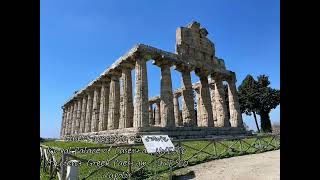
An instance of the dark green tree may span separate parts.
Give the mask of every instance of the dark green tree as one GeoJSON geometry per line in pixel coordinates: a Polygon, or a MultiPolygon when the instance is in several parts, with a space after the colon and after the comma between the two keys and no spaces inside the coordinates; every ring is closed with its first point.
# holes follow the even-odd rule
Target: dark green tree
{"type": "Polygon", "coordinates": [[[259,75],[258,78],[259,103],[258,105],[257,112],[260,116],[261,126],[262,131],[265,132],[272,132],[270,117],[269,115],[272,109],[276,108],[280,103],[280,90],[269,87],[270,83],[268,76],[264,75],[259,75]]]}
{"type": "Polygon", "coordinates": [[[251,75],[247,75],[245,79],[242,82],[238,89],[238,95],[241,113],[244,113],[251,116],[253,113],[255,122],[258,132],[260,132],[260,129],[257,121],[256,112],[258,111],[259,103],[259,99],[258,82],[254,80],[254,79],[251,75]]]}

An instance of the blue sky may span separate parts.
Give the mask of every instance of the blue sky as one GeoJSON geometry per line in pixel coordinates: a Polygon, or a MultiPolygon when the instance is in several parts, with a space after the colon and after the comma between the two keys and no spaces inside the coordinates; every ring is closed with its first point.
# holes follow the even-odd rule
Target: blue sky
{"type": "MultiPolygon", "coordinates": [[[[175,52],[175,32],[177,27],[186,25],[193,20],[200,22],[203,27],[207,28],[210,40],[215,44],[217,56],[225,60],[227,69],[237,72],[238,86],[248,73],[255,77],[262,74],[268,75],[273,88],[280,89],[280,4],[278,0],[201,0],[197,1],[185,0],[167,0],[157,1],[139,0],[135,1],[107,0],[70,0],[66,1],[58,0],[40,0],[40,116],[40,132],[42,137],[59,137],[62,113],[61,107],[64,103],[75,91],[85,87],[88,83],[96,78],[118,58],[137,43],[142,43],[171,52],[175,52]]],[[[148,61],[149,96],[160,95],[160,70],[148,61]]],[[[180,80],[181,76],[178,72],[172,70],[173,89],[179,88],[181,84],[180,80]]],[[[271,121],[280,121],[280,106],[270,113],[271,121]]],[[[242,116],[250,128],[255,129],[253,117],[242,116]]],[[[195,82],[200,79],[193,74],[191,81],[195,82]]]]}

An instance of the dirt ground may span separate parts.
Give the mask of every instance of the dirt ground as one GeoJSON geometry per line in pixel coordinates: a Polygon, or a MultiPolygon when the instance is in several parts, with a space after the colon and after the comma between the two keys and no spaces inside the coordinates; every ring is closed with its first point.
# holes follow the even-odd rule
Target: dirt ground
{"type": "Polygon", "coordinates": [[[216,180],[214,179],[221,180],[280,180],[280,150],[276,150],[258,154],[248,155],[241,156],[218,160],[213,161],[189,167],[186,169],[193,171],[195,176],[181,177],[177,179],[187,179],[216,180]]]}

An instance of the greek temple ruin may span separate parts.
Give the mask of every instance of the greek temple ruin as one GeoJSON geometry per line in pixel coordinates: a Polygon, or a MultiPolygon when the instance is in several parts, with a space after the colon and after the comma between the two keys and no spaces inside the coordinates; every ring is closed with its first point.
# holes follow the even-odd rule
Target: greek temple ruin
{"type": "Polygon", "coordinates": [[[198,138],[222,135],[248,134],[244,127],[236,90],[236,76],[234,72],[226,69],[224,60],[216,56],[214,44],[207,37],[208,31],[197,22],[193,22],[185,27],[179,27],[176,31],[176,52],[172,53],[143,44],[137,44],[108,68],[97,78],[82,89],[76,92],[62,107],[63,111],[60,135],[62,139],[69,136],[84,135],[96,135],[100,136],[119,135],[165,134],[171,137],[188,138],[198,138]],[[155,97],[148,97],[148,78],[146,62],[152,60],[154,66],[161,69],[160,95],[155,97]],[[181,73],[181,89],[172,90],[171,68],[181,73]],[[199,82],[192,84],[191,75],[192,70],[200,78],[199,82]],[[229,107],[227,108],[223,83],[227,83],[229,107]],[[134,70],[135,82],[131,78],[134,70]],[[132,83],[135,83],[135,88],[133,93],[132,83]],[[181,98],[181,109],[180,111],[179,98],[181,98]],[[195,102],[198,107],[195,109],[195,102]]]}

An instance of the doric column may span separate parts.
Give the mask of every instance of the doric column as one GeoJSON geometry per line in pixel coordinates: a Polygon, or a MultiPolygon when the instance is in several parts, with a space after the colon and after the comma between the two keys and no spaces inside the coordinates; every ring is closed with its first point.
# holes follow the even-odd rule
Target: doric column
{"type": "Polygon", "coordinates": [[[191,80],[190,71],[188,70],[183,70],[185,71],[181,71],[182,75],[182,88],[183,86],[182,95],[182,109],[183,125],[186,126],[195,126],[196,124],[196,120],[194,106],[194,97],[192,88],[192,84],[191,80]]]}
{"type": "Polygon", "coordinates": [[[100,107],[99,120],[98,131],[102,131],[107,130],[108,117],[109,101],[110,83],[110,79],[106,79],[106,80],[102,82],[101,90],[100,107]]]}
{"type": "Polygon", "coordinates": [[[174,94],[173,97],[174,114],[175,121],[175,125],[178,126],[182,126],[183,124],[180,114],[179,102],[179,98],[180,94],[174,94]]]}
{"type": "Polygon", "coordinates": [[[121,99],[122,99],[120,111],[120,117],[119,128],[126,128],[133,127],[133,106],[132,87],[132,78],[131,71],[132,71],[131,67],[123,67],[122,70],[122,74],[121,81],[122,79],[121,88],[121,99]]]}
{"type": "Polygon", "coordinates": [[[231,127],[243,127],[243,123],[242,116],[240,109],[239,101],[238,99],[236,85],[236,78],[234,73],[232,76],[232,77],[227,80],[228,82],[228,91],[229,105],[230,117],[230,121],[231,127]]]}
{"type": "Polygon", "coordinates": [[[85,127],[85,131],[86,133],[91,131],[91,125],[92,111],[93,95],[93,93],[92,92],[88,92],[87,95],[88,99],[87,100],[86,115],[85,127]]]}
{"type": "Polygon", "coordinates": [[[173,104],[173,98],[172,87],[171,76],[170,65],[166,64],[163,64],[159,67],[161,67],[161,99],[160,105],[161,113],[161,126],[164,127],[174,127],[175,125],[174,113],[173,104]]]}
{"type": "Polygon", "coordinates": [[[200,117],[201,113],[200,110],[201,112],[201,108],[202,106],[200,105],[201,101],[200,98],[201,100],[200,95],[200,91],[197,87],[196,89],[193,90],[195,90],[197,103],[196,102],[197,106],[196,113],[197,111],[196,116],[197,122],[197,126],[202,126],[202,122],[200,117]]]}
{"type": "Polygon", "coordinates": [[[85,131],[85,126],[86,114],[87,98],[88,98],[87,95],[84,95],[82,98],[81,114],[80,118],[80,122],[79,133],[84,133],[85,131]]]}
{"type": "Polygon", "coordinates": [[[82,104],[82,100],[80,97],[79,100],[77,102],[77,107],[76,116],[75,127],[74,132],[75,134],[79,134],[80,125],[81,113],[82,104]]]}
{"type": "Polygon", "coordinates": [[[155,122],[153,112],[153,103],[149,103],[149,124],[151,125],[155,125],[155,122]]]}
{"type": "Polygon", "coordinates": [[[119,80],[120,76],[118,75],[112,75],[111,78],[110,88],[109,99],[108,119],[107,127],[108,131],[110,129],[117,129],[119,128],[119,124],[120,112],[119,113],[120,107],[120,87],[119,80]]]}
{"type": "Polygon", "coordinates": [[[65,106],[66,110],[66,115],[65,124],[64,135],[69,135],[69,130],[68,132],[69,127],[69,123],[70,113],[69,114],[70,110],[70,105],[69,104],[65,106]]]}
{"type": "Polygon", "coordinates": [[[60,138],[63,138],[64,134],[65,126],[66,112],[66,110],[64,106],[63,108],[62,119],[60,133],[60,138]]]}
{"type": "Polygon", "coordinates": [[[216,108],[215,95],[215,91],[214,84],[210,90],[211,98],[212,109],[213,117],[214,124],[216,127],[217,121],[216,108]]]}
{"type": "Polygon", "coordinates": [[[230,127],[230,124],[227,117],[227,107],[226,105],[225,94],[222,79],[219,74],[214,74],[216,75],[211,75],[212,79],[214,79],[215,87],[215,96],[214,94],[215,100],[216,110],[217,122],[216,127],[230,127]]]}
{"type": "Polygon", "coordinates": [[[94,88],[93,103],[92,117],[91,124],[91,132],[97,132],[98,130],[99,116],[100,106],[99,108],[100,104],[100,92],[101,88],[102,87],[98,86],[94,88]]]}
{"type": "Polygon", "coordinates": [[[157,126],[161,125],[161,121],[160,108],[160,101],[156,101],[155,113],[154,117],[155,115],[155,125],[159,125],[157,126]]]}
{"type": "Polygon", "coordinates": [[[71,135],[72,135],[72,127],[73,117],[73,113],[74,105],[72,101],[70,104],[69,114],[68,127],[68,134],[71,135]]]}
{"type": "Polygon", "coordinates": [[[147,71],[146,60],[141,58],[136,59],[135,72],[135,99],[134,112],[134,116],[133,127],[148,127],[149,125],[148,100],[148,90],[147,71]]]}
{"type": "Polygon", "coordinates": [[[208,127],[212,127],[214,126],[213,122],[213,118],[211,100],[210,93],[207,75],[201,74],[200,77],[200,103],[197,105],[202,107],[199,108],[201,109],[199,115],[200,120],[198,126],[208,127]]]}
{"type": "Polygon", "coordinates": [[[77,115],[77,102],[76,99],[73,103],[73,107],[72,118],[72,126],[71,133],[72,135],[75,134],[76,123],[77,115]]]}

